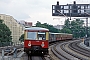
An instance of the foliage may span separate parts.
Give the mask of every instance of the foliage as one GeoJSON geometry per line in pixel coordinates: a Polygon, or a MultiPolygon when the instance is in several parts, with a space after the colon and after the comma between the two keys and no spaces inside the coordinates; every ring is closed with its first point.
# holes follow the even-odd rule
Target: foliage
{"type": "Polygon", "coordinates": [[[23,33],[19,39],[19,41],[24,42],[24,35],[23,33]]]}
{"type": "Polygon", "coordinates": [[[85,31],[85,27],[82,25],[84,25],[84,21],[79,19],[73,20],[74,21],[69,21],[69,20],[68,18],[65,22],[63,29],[60,31],[64,33],[69,33],[74,34],[72,35],[76,38],[83,37],[85,37],[86,32],[85,31]]]}
{"type": "Polygon", "coordinates": [[[11,42],[12,41],[11,32],[9,28],[2,22],[4,21],[0,19],[0,42],[11,42]]]}
{"type": "Polygon", "coordinates": [[[65,23],[63,28],[67,28],[67,30],[70,26],[70,22],[68,18],[66,21],[65,19],[65,23]]]}
{"type": "Polygon", "coordinates": [[[62,28],[64,29],[61,29],[61,33],[72,33],[70,29],[66,28],[62,28]]]}
{"type": "MultiPolygon", "coordinates": [[[[42,24],[40,23],[42,22],[37,21],[36,25],[37,27],[41,27],[46,28],[50,30],[50,32],[53,32],[58,33],[59,32],[64,33],[68,33],[73,34],[74,39],[75,38],[79,38],[87,36],[86,35],[86,27],[84,25],[84,21],[79,19],[76,19],[71,21],[68,19],[66,20],[65,21],[65,25],[64,23],[63,29],[59,30],[53,27],[53,25],[50,25],[46,23],[42,24]]],[[[90,36],[90,27],[88,27],[88,36],[90,36]]]]}
{"type": "Polygon", "coordinates": [[[77,20],[73,20],[71,23],[71,30],[74,35],[74,37],[80,38],[78,37],[84,37],[86,33],[85,32],[85,27],[82,25],[84,25],[84,21],[79,19],[75,19],[77,20]]]}
{"type": "Polygon", "coordinates": [[[36,27],[41,27],[49,29],[50,32],[55,32],[56,33],[61,32],[59,30],[53,27],[53,25],[50,25],[46,23],[42,24],[38,21],[37,20],[36,27]]]}

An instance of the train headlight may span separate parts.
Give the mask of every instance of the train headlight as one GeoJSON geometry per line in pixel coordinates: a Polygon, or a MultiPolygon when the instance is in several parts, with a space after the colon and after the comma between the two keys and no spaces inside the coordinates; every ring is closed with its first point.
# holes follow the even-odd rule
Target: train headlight
{"type": "Polygon", "coordinates": [[[28,46],[31,46],[31,44],[28,44],[28,46]]]}
{"type": "Polygon", "coordinates": [[[28,46],[31,46],[31,41],[29,41],[28,46]]]}
{"type": "Polygon", "coordinates": [[[45,45],[43,41],[41,45],[43,48],[45,45]]]}

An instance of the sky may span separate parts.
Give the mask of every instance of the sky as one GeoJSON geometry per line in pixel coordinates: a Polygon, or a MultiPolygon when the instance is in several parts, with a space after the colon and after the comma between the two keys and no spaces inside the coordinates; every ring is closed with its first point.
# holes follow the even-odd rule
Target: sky
{"type": "Polygon", "coordinates": [[[73,4],[73,1],[76,1],[76,3],[85,3],[90,4],[90,1],[89,0],[0,0],[0,14],[4,14],[8,15],[13,16],[13,18],[19,21],[24,20],[28,22],[32,22],[34,26],[37,21],[38,21],[42,23],[47,23],[53,25],[59,25],[57,24],[63,25],[66,17],[60,17],[52,16],[52,5],[56,5],[57,3],[57,1],[59,1],[59,4],[62,5],[66,5],[68,3],[69,4],[73,4]]]}

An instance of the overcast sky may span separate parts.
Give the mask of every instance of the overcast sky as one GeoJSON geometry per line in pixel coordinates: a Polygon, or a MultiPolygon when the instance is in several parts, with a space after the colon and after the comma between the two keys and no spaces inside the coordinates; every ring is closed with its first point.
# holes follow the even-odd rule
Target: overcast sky
{"type": "Polygon", "coordinates": [[[89,0],[0,0],[0,14],[4,14],[13,16],[16,20],[24,20],[30,22],[34,23],[33,24],[33,25],[38,21],[40,21],[42,23],[46,23],[54,25],[60,24],[64,24],[63,23],[65,19],[66,18],[58,17],[61,19],[57,20],[59,19],[54,19],[53,21],[53,18],[59,18],[57,17],[52,17],[52,5],[56,5],[57,1],[59,1],[59,4],[62,5],[66,5],[67,3],[70,4],[70,3],[73,4],[73,1],[76,1],[76,3],[85,3],[89,4],[90,2],[89,0]]]}

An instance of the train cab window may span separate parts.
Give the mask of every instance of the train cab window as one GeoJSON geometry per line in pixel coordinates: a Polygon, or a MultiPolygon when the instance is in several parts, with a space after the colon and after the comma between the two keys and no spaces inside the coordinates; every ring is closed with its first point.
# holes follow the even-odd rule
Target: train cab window
{"type": "Polygon", "coordinates": [[[38,39],[39,40],[45,40],[46,38],[46,33],[44,32],[38,32],[38,37],[37,35],[38,39]]]}
{"type": "Polygon", "coordinates": [[[37,32],[28,32],[27,35],[28,40],[29,39],[36,40],[37,38],[37,32]]]}

